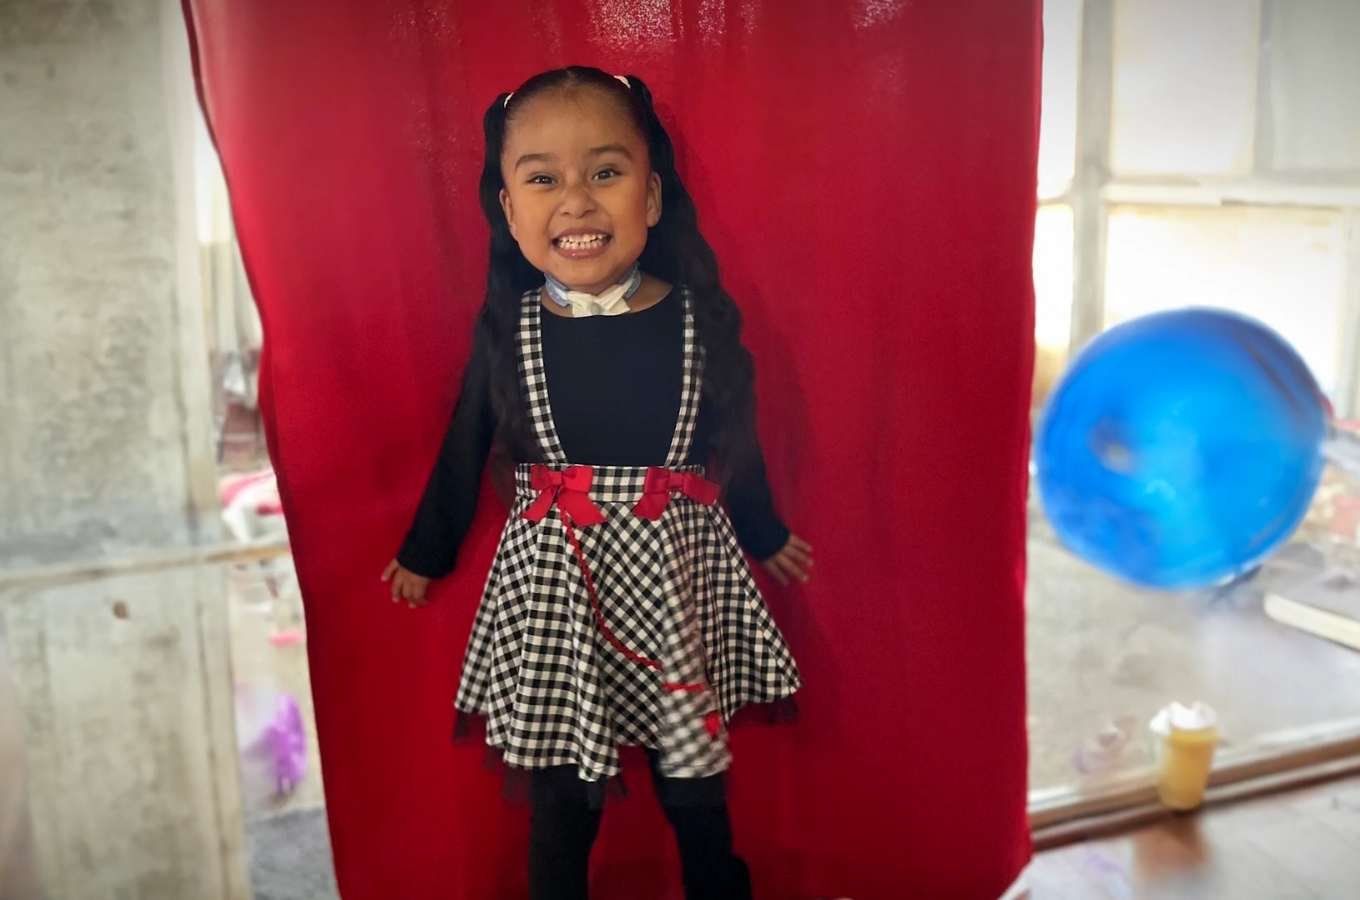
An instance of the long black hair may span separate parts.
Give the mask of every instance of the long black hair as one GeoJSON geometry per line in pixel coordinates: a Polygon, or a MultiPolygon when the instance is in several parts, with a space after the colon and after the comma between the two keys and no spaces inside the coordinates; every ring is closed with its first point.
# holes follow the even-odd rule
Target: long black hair
{"type": "Polygon", "coordinates": [[[650,91],[640,78],[628,74],[628,86],[598,68],[573,66],[536,74],[510,95],[498,95],[484,114],[485,158],[479,186],[480,202],[490,227],[490,253],[485,302],[478,320],[476,336],[490,360],[492,402],[507,451],[521,458],[537,456],[519,376],[516,337],[523,293],[542,285],[543,275],[526,260],[511,235],[499,198],[504,185],[500,164],[507,124],[526,100],[549,91],[581,87],[596,88],[621,103],[646,141],[652,170],[661,178],[662,216],[651,229],[640,262],[642,270],[691,292],[698,336],[705,357],[701,394],[716,414],[715,444],[710,449],[724,477],[737,472],[752,460],[755,448],[752,359],[740,339],[742,320],[738,308],[721,285],[716,256],[700,231],[695,206],[676,169],[672,142],[656,113],[650,91]]]}

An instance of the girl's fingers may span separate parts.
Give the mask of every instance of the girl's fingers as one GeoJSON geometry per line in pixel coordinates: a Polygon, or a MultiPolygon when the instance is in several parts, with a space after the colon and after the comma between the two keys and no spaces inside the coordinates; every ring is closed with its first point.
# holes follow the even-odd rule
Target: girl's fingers
{"type": "Polygon", "coordinates": [[[766,568],[781,586],[788,586],[787,578],[780,567],[780,557],[777,555],[764,562],[766,568]]]}
{"type": "Polygon", "coordinates": [[[786,556],[794,561],[802,568],[810,568],[813,563],[811,554],[791,544],[783,551],[786,556]]]}
{"type": "Polygon", "coordinates": [[[385,582],[390,580],[397,571],[399,567],[399,563],[394,559],[388,563],[381,576],[381,580],[385,582]]]}
{"type": "Polygon", "coordinates": [[[789,542],[791,546],[810,556],[813,550],[810,544],[796,535],[791,535],[789,542]]]}
{"type": "Polygon", "coordinates": [[[428,604],[427,593],[428,581],[409,573],[401,572],[392,581],[392,601],[405,603],[412,609],[428,604]]]}
{"type": "Polygon", "coordinates": [[[799,559],[795,551],[787,548],[765,562],[765,566],[782,586],[789,586],[792,580],[801,583],[807,583],[810,579],[810,570],[812,563],[810,558],[799,559]]]}
{"type": "Polygon", "coordinates": [[[783,565],[785,569],[791,577],[801,583],[807,583],[809,576],[804,565],[799,562],[791,553],[785,553],[783,559],[783,565]]]}

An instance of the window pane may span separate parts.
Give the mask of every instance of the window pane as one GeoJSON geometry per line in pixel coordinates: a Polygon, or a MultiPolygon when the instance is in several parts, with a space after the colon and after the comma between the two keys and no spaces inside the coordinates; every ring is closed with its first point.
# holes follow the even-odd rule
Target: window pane
{"type": "Polygon", "coordinates": [[[1051,204],[1040,207],[1037,217],[1033,255],[1033,273],[1035,292],[1035,330],[1036,354],[1033,401],[1036,405],[1042,403],[1066,364],[1069,344],[1073,293],[1073,216],[1071,207],[1064,204],[1051,204]]]}
{"type": "Polygon", "coordinates": [[[1186,306],[1224,307],[1257,318],[1279,331],[1302,354],[1325,391],[1333,395],[1338,383],[1344,280],[1344,232],[1340,214],[1332,211],[1235,208],[1190,209],[1149,207],[1113,207],[1109,217],[1105,295],[1107,326],[1155,311],[1186,306]]]}
{"type": "Polygon", "coordinates": [[[1275,169],[1283,170],[1360,169],[1360,4],[1354,0],[1295,0],[1274,4],[1271,26],[1270,90],[1275,169]]]}
{"type": "Polygon", "coordinates": [[[226,207],[226,190],[220,162],[207,129],[206,123],[200,111],[195,117],[194,138],[194,156],[196,224],[199,243],[209,243],[230,238],[223,228],[230,229],[229,212],[226,207]]]}
{"type": "Polygon", "coordinates": [[[1042,110],[1039,158],[1038,188],[1040,197],[1052,197],[1065,192],[1073,176],[1075,153],[1075,117],[1081,0],[1046,0],[1043,12],[1044,36],[1044,53],[1042,67],[1042,110]]]}
{"type": "Polygon", "coordinates": [[[1064,204],[1049,204],[1040,207],[1037,217],[1033,262],[1036,303],[1035,335],[1037,344],[1045,347],[1065,350],[1069,343],[1073,282],[1073,216],[1071,207],[1064,204]]]}
{"type": "Polygon", "coordinates": [[[1309,572],[1355,571],[1356,543],[1331,540],[1322,533],[1339,517],[1334,509],[1353,508],[1360,499],[1360,482],[1331,471],[1300,533],[1249,582],[1208,594],[1155,592],[1126,585],[1082,562],[1059,545],[1035,500],[1030,513],[1026,601],[1031,791],[1101,792],[1117,776],[1151,772],[1154,761],[1147,723],[1156,711],[1170,701],[1204,701],[1216,709],[1225,739],[1214,762],[1226,762],[1263,752],[1279,753],[1305,746],[1310,736],[1355,729],[1360,701],[1360,653],[1272,621],[1262,610],[1264,591],[1292,594],[1287,585],[1309,572]]]}
{"type": "Polygon", "coordinates": [[[1115,7],[1112,161],[1115,172],[1130,174],[1174,173],[1216,175],[1240,174],[1251,170],[1260,8],[1256,0],[1118,0],[1115,7]]]}
{"type": "MultiPolygon", "coordinates": [[[[1300,575],[1356,571],[1360,480],[1330,468],[1303,526],[1253,579],[1211,592],[1163,593],[1128,586],[1076,558],[1061,546],[1032,495],[1028,537],[1027,628],[1031,797],[1051,799],[1098,795],[1127,786],[1126,778],[1152,780],[1156,770],[1146,723],[1170,700],[1204,700],[1217,710],[1225,739],[1215,760],[1227,764],[1305,746],[1310,737],[1360,729],[1360,654],[1275,622],[1262,611],[1266,590],[1289,596],[1300,575]]],[[[1108,210],[1106,298],[1107,325],[1163,309],[1192,305],[1227,307],[1265,320],[1295,344],[1328,390],[1335,384],[1343,290],[1343,226],[1340,212],[1307,209],[1197,208],[1119,205],[1108,210]]],[[[1042,247],[1060,207],[1042,211],[1036,238],[1036,288],[1041,282],[1042,247]]]]}

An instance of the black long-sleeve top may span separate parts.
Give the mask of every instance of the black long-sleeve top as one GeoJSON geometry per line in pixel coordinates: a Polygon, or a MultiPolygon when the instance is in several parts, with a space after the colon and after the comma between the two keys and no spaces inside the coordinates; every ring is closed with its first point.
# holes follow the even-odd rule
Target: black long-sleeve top
{"type": "MultiPolygon", "coordinates": [[[[563,452],[572,463],[605,466],[665,466],[680,406],[683,371],[683,305],[677,291],[640,313],[567,319],[546,312],[541,316],[544,363],[553,418],[563,452]]],[[[497,428],[489,391],[491,369],[483,348],[474,345],[457,405],[413,522],[397,558],[402,567],[421,575],[438,578],[450,572],[475,512],[480,481],[497,428]]],[[[757,450],[750,463],[728,480],[724,499],[740,545],[759,560],[771,557],[785,545],[790,534],[775,512],[761,454],[757,450]]],[[[687,464],[706,464],[716,430],[715,411],[706,400],[701,405],[687,464]]]]}

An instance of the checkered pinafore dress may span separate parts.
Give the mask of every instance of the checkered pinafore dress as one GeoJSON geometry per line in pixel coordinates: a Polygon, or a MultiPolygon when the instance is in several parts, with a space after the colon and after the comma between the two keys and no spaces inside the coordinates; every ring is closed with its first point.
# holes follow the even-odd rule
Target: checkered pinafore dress
{"type": "Polygon", "coordinates": [[[685,466],[699,410],[702,355],[696,336],[691,298],[685,290],[683,374],[680,411],[665,468],[574,465],[565,457],[554,428],[542,352],[540,295],[535,291],[524,295],[518,337],[521,374],[533,430],[546,464],[517,466],[517,491],[469,638],[455,705],[460,712],[486,717],[486,741],[509,766],[531,769],[572,764],[584,781],[601,781],[619,773],[618,747],[632,744],[658,750],[661,773],[670,777],[704,777],[725,770],[730,762],[725,724],[740,707],[787,698],[801,686],[797,667],[755,584],[728,517],[701,467],[685,466]]]}

